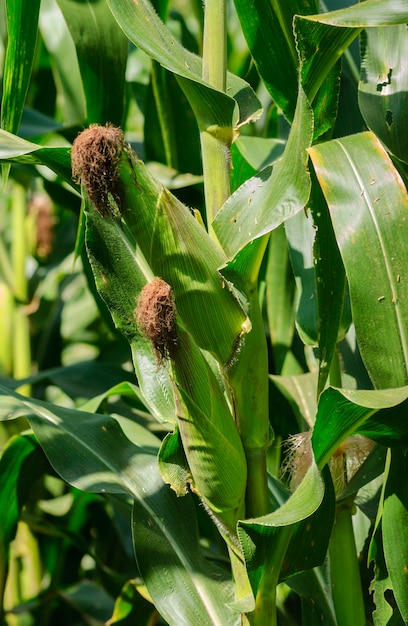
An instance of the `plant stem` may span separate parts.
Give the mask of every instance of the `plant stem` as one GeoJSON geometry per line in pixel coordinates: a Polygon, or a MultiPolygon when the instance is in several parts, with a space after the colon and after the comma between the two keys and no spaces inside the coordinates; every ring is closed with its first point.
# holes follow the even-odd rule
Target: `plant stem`
{"type": "MultiPolygon", "coordinates": [[[[216,240],[211,224],[218,211],[230,195],[230,167],[229,146],[217,134],[216,129],[212,128],[210,133],[208,129],[201,129],[200,136],[201,140],[207,224],[210,235],[216,240]]],[[[203,67],[202,74],[203,80],[220,91],[225,92],[226,86],[227,58],[226,33],[226,0],[207,0],[205,6],[203,52],[203,67]]]]}
{"type": "Polygon", "coordinates": [[[27,247],[26,242],[26,193],[24,187],[17,183],[14,183],[13,190],[12,217],[12,230],[13,234],[12,245],[12,258],[14,281],[14,294],[17,300],[25,303],[27,299],[26,258],[27,247]]]}
{"type": "Polygon", "coordinates": [[[246,517],[258,517],[269,513],[267,478],[266,452],[270,442],[270,431],[268,405],[268,370],[267,351],[261,311],[256,287],[253,283],[251,288],[246,291],[249,301],[249,315],[252,326],[251,331],[246,335],[237,359],[231,366],[227,373],[233,403],[236,422],[246,455],[247,465],[246,517]]]}
{"type": "Polygon", "coordinates": [[[279,577],[282,565],[293,531],[293,525],[289,525],[281,528],[276,540],[268,550],[263,567],[263,573],[259,585],[256,596],[254,613],[250,615],[251,626],[277,626],[276,597],[276,589],[279,582],[279,577]]]}
{"type": "Polygon", "coordinates": [[[205,7],[204,35],[203,46],[203,80],[217,89],[221,91],[225,91],[226,85],[227,50],[226,39],[226,0],[206,0],[205,7]]]}
{"type": "MultiPolygon", "coordinates": [[[[26,273],[27,247],[26,220],[26,192],[24,186],[14,182],[13,192],[12,215],[12,230],[13,234],[11,254],[14,275],[13,290],[15,301],[13,316],[13,376],[17,379],[29,376],[31,372],[31,356],[29,323],[25,308],[28,297],[28,289],[26,273]]],[[[26,385],[19,388],[19,392],[26,395],[30,395],[30,387],[26,385]]]]}
{"type": "Polygon", "coordinates": [[[353,498],[345,500],[338,505],[329,548],[332,586],[332,593],[338,626],[365,626],[365,616],[364,603],[354,535],[352,521],[353,498]]]}

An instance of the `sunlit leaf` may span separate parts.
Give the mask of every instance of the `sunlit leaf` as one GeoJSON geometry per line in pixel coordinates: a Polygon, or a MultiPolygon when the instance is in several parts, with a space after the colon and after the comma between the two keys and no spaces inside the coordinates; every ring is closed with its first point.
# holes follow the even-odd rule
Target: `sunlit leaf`
{"type": "Polygon", "coordinates": [[[46,165],[68,182],[73,185],[71,173],[71,164],[69,152],[69,147],[53,148],[55,147],[44,147],[40,145],[29,142],[3,130],[0,129],[0,161],[9,162],[46,165]]]}
{"type": "Polygon", "coordinates": [[[16,133],[20,123],[33,65],[36,42],[40,0],[15,0],[6,2],[8,31],[8,39],[3,78],[3,91],[1,113],[1,127],[11,133],[16,133]]]}
{"type": "Polygon", "coordinates": [[[227,129],[238,124],[242,124],[258,116],[260,108],[259,102],[254,93],[247,83],[236,76],[229,74],[227,81],[227,91],[228,95],[209,87],[202,79],[202,63],[200,58],[187,50],[174,38],[155,12],[153,7],[149,0],[142,0],[136,3],[131,0],[109,0],[108,4],[121,27],[130,40],[167,69],[175,74],[193,109],[201,129],[206,129],[214,124],[227,129]],[[238,104],[238,112],[234,113],[235,104],[234,97],[238,104]]]}
{"type": "Polygon", "coordinates": [[[306,205],[310,191],[310,181],[306,168],[306,149],[311,144],[313,128],[312,113],[304,93],[300,90],[295,117],[289,138],[281,161],[273,168],[267,167],[242,185],[227,201],[218,213],[213,223],[213,227],[228,258],[233,258],[245,245],[267,233],[298,212],[306,205]]]}
{"type": "Polygon", "coordinates": [[[158,366],[156,357],[152,350],[150,341],[139,332],[136,325],[135,312],[138,297],[147,280],[152,278],[152,272],[138,251],[131,235],[114,221],[103,218],[98,212],[89,207],[86,211],[87,217],[86,240],[87,250],[99,293],[108,306],[116,326],[130,342],[136,372],[142,392],[148,405],[157,419],[174,422],[176,412],[171,384],[165,368],[158,366]]]}
{"type": "Polygon", "coordinates": [[[408,194],[398,173],[384,149],[372,133],[367,133],[329,142],[314,147],[309,150],[323,193],[327,200],[336,237],[346,271],[350,292],[352,310],[360,352],[374,385],[380,388],[404,386],[408,381],[408,339],[405,321],[408,313],[408,263],[404,242],[408,234],[408,194]]]}

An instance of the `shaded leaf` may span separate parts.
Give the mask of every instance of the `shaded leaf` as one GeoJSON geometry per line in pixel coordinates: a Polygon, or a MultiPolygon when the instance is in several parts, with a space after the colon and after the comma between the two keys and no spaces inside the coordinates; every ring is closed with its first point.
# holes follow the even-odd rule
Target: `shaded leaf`
{"type": "Polygon", "coordinates": [[[407,387],[384,390],[350,390],[329,388],[320,395],[315,425],[313,430],[312,443],[317,463],[320,468],[324,466],[344,439],[355,432],[362,434],[386,446],[396,446],[405,445],[408,440],[408,431],[406,418],[408,391],[407,387]]]}
{"type": "Polygon", "coordinates": [[[2,601],[7,577],[9,559],[9,545],[15,535],[22,508],[32,489],[35,481],[49,468],[41,449],[32,435],[10,437],[2,453],[0,461],[0,505],[2,512],[2,522],[0,526],[0,597],[2,601]]]}
{"type": "Polygon", "coordinates": [[[258,71],[266,87],[274,100],[288,119],[292,120],[295,113],[298,84],[298,56],[293,31],[293,18],[295,14],[313,13],[318,11],[318,3],[314,0],[310,2],[302,0],[287,0],[283,2],[276,0],[257,0],[253,2],[247,2],[243,0],[235,0],[235,5],[248,46],[258,71]]]}
{"type": "Polygon", "coordinates": [[[111,122],[118,125],[122,123],[124,110],[125,72],[128,50],[128,41],[114,19],[104,0],[94,0],[90,2],[77,2],[73,0],[57,0],[64,16],[74,42],[79,64],[86,103],[87,124],[111,122]]]}
{"type": "Polygon", "coordinates": [[[53,71],[59,94],[59,105],[61,109],[63,122],[67,126],[84,123],[85,118],[85,101],[83,89],[77,87],[81,84],[81,78],[75,46],[67,25],[56,0],[42,0],[41,4],[39,24],[42,38],[52,60],[53,71]]]}
{"type": "Polygon", "coordinates": [[[406,481],[401,478],[407,476],[407,448],[391,450],[389,456],[389,469],[384,494],[382,522],[382,531],[384,555],[395,598],[404,623],[408,622],[408,574],[407,570],[408,554],[408,539],[406,531],[408,520],[408,490],[406,481]]]}
{"type": "Polygon", "coordinates": [[[405,24],[408,20],[408,11],[405,3],[400,0],[390,0],[386,5],[380,0],[367,0],[363,3],[359,3],[347,8],[312,16],[295,16],[295,28],[301,63],[301,79],[303,87],[309,99],[313,103],[316,122],[315,137],[330,129],[335,120],[336,115],[339,68],[338,61],[344,52],[363,28],[394,24],[405,24]]]}
{"type": "Polygon", "coordinates": [[[326,486],[316,466],[313,462],[300,485],[284,504],[274,512],[259,518],[238,522],[238,534],[242,545],[252,589],[255,596],[261,585],[265,585],[266,579],[272,581],[273,571],[276,583],[280,572],[283,579],[301,570],[310,568],[323,562],[326,553],[334,516],[334,494],[329,475],[326,471],[326,486]],[[313,544],[314,550],[309,549],[313,544]]]}

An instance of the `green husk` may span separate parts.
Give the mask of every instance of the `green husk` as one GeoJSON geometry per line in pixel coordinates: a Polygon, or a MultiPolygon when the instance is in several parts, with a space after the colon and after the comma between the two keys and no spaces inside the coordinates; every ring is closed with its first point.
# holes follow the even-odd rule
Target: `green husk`
{"type": "Polygon", "coordinates": [[[237,519],[238,511],[242,512],[247,478],[245,453],[226,398],[220,377],[217,377],[210,364],[178,319],[170,286],[161,279],[157,277],[144,287],[140,295],[135,315],[139,327],[151,341],[158,360],[158,367],[163,367],[165,361],[171,361],[171,373],[176,401],[178,420],[178,430],[191,475],[190,479],[177,450],[177,443],[174,437],[166,441],[162,448],[160,462],[164,478],[179,495],[187,488],[182,481],[188,482],[213,512],[219,515],[228,526],[233,528],[237,519]]]}
{"type": "Polygon", "coordinates": [[[114,127],[93,126],[79,135],[72,149],[73,173],[85,188],[92,203],[101,215],[111,217],[130,231],[155,275],[159,276],[172,286],[178,313],[195,342],[199,347],[210,352],[220,364],[227,364],[233,357],[239,344],[240,337],[250,329],[250,324],[232,285],[217,271],[225,262],[224,255],[195,218],[190,210],[151,176],[146,167],[124,142],[122,132],[114,127]]]}

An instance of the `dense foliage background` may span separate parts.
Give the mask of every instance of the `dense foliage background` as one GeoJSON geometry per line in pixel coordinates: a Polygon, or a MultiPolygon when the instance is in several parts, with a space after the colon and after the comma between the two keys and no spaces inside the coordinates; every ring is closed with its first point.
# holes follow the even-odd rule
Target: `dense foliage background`
{"type": "MultiPolygon", "coordinates": [[[[238,0],[234,2],[186,0],[8,0],[0,6],[0,65],[2,72],[0,151],[4,186],[0,198],[0,448],[0,621],[7,626],[97,624],[170,624],[395,625],[408,623],[407,444],[408,360],[407,159],[408,11],[405,0],[369,0],[356,4],[335,0],[238,0]],[[85,186],[83,171],[71,176],[71,147],[85,127],[110,123],[123,129],[126,144],[118,143],[120,192],[107,188],[102,209],[85,186]],[[141,291],[159,275],[174,289],[180,351],[163,364],[133,318],[141,291]]],[[[98,179],[108,180],[111,172],[102,168],[98,179]]]]}

